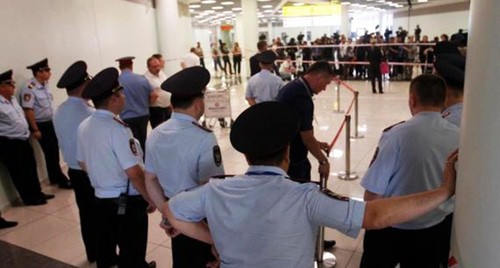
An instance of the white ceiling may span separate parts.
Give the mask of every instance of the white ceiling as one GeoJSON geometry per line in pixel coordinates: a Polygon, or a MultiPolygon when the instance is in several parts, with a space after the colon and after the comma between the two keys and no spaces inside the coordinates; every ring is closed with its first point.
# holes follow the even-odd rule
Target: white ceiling
{"type": "MultiPolygon", "coordinates": [[[[218,25],[224,23],[233,23],[235,18],[241,11],[241,0],[182,0],[189,5],[193,23],[198,27],[218,25]]],[[[322,3],[327,3],[331,1],[327,0],[254,0],[257,1],[259,23],[276,22],[281,22],[281,8],[286,5],[302,5],[322,3]]],[[[338,3],[348,6],[350,12],[359,11],[384,11],[398,9],[407,9],[409,5],[407,0],[333,0],[330,2],[338,3]]],[[[430,3],[434,3],[445,0],[410,0],[413,7],[421,4],[430,3]]]]}

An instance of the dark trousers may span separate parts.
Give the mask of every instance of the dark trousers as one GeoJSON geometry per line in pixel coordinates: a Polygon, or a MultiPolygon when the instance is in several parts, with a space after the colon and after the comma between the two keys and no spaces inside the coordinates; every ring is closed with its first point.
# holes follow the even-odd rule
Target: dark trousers
{"type": "Polygon", "coordinates": [[[213,58],[214,64],[214,68],[217,73],[218,67],[219,66],[221,70],[224,70],[223,66],[222,68],[220,57],[218,56],[219,57],[215,57],[213,58]]]}
{"type": "Polygon", "coordinates": [[[203,57],[198,58],[200,59],[200,65],[205,68],[205,64],[204,59],[203,57]]]}
{"type": "Polygon", "coordinates": [[[150,107],[149,110],[150,114],[149,121],[153,129],[157,127],[160,124],[164,122],[169,119],[170,119],[171,115],[171,109],[170,107],[164,108],[166,107],[150,107]]]}
{"type": "Polygon", "coordinates": [[[96,198],[96,215],[98,219],[97,268],[109,267],[117,264],[121,268],[135,268],[148,267],[145,260],[147,243],[148,221],[148,216],[146,212],[147,203],[143,200],[141,196],[129,196],[127,202],[126,211],[125,215],[117,215],[118,206],[118,202],[117,198],[102,199],[96,198]],[[116,254],[116,244],[119,248],[119,258],[116,254]]]}
{"type": "Polygon", "coordinates": [[[138,140],[141,146],[143,152],[145,153],[145,145],[147,134],[147,127],[149,119],[149,115],[145,115],[145,116],[123,119],[124,122],[127,123],[130,128],[132,132],[134,137],[138,140]]]}
{"type": "Polygon", "coordinates": [[[214,256],[211,252],[211,246],[205,243],[188,237],[183,235],[179,235],[171,240],[172,250],[173,268],[184,268],[188,267],[193,268],[205,268],[207,263],[214,260],[214,256]]]}
{"type": "Polygon", "coordinates": [[[401,268],[432,268],[447,267],[447,261],[450,249],[451,230],[453,214],[446,217],[443,221],[436,225],[425,229],[415,230],[406,230],[394,228],[387,228],[379,230],[367,230],[364,237],[364,250],[360,267],[363,268],[392,268],[399,263],[401,268]]]}
{"type": "Polygon", "coordinates": [[[62,183],[66,182],[69,179],[63,173],[61,169],[60,162],[60,155],[59,151],[58,142],[52,121],[45,122],[37,122],[38,127],[43,137],[38,141],[43,151],[45,159],[48,176],[51,184],[62,183]]]}
{"type": "Polygon", "coordinates": [[[88,175],[85,171],[73,169],[69,168],[68,173],[69,177],[75,193],[75,198],[79,211],[81,231],[82,237],[86,251],[88,261],[96,260],[97,235],[96,216],[96,210],[94,189],[91,185],[88,175]]]}
{"type": "Polygon", "coordinates": [[[311,179],[311,165],[308,159],[306,157],[304,160],[297,162],[291,162],[289,166],[287,174],[293,179],[306,180],[310,181],[311,179]]]}
{"type": "Polygon", "coordinates": [[[233,56],[233,58],[234,70],[236,74],[240,74],[241,72],[241,64],[242,56],[240,55],[235,55],[237,56],[233,56]]]}
{"type": "Polygon", "coordinates": [[[229,56],[223,56],[223,58],[222,56],[224,65],[223,69],[225,74],[227,74],[227,67],[229,67],[229,73],[232,74],[233,74],[232,66],[230,60],[229,56]]]}
{"type": "Polygon", "coordinates": [[[382,81],[382,76],[380,68],[372,67],[370,67],[370,71],[369,74],[372,86],[372,92],[376,94],[375,79],[379,80],[378,81],[378,85],[379,93],[381,93],[383,92],[382,81]]]}
{"type": "Polygon", "coordinates": [[[37,199],[44,198],[42,193],[37,172],[36,163],[33,150],[28,140],[12,139],[4,137],[0,137],[0,160],[5,166],[10,175],[11,179],[23,202],[31,202],[37,199]]]}

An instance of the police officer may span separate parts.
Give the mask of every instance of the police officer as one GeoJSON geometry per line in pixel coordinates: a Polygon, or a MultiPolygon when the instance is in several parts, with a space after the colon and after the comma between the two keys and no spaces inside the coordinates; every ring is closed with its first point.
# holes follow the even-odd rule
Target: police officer
{"type": "MultiPolygon", "coordinates": [[[[200,185],[212,176],[224,174],[220,149],[212,131],[199,125],[198,121],[204,112],[204,91],[210,79],[210,74],[205,68],[198,66],[184,69],[170,77],[162,85],[162,89],[166,90],[172,94],[171,100],[174,111],[170,120],[153,130],[146,144],[146,184],[148,192],[156,205],[160,205],[180,192],[200,185]]],[[[207,262],[213,260],[210,245],[198,241],[182,235],[172,239],[173,267],[206,267],[207,262]]]]}
{"type": "Polygon", "coordinates": [[[24,111],[33,136],[37,139],[41,146],[44,153],[49,180],[51,184],[58,184],[59,187],[65,189],[72,189],[71,185],[67,177],[62,172],[60,164],[58,141],[54,129],[52,120],[53,114],[52,101],[53,103],[53,97],[48,88],[48,81],[51,76],[47,58],[41,61],[27,67],[32,70],[34,76],[21,91],[21,105],[24,111]]]}
{"type": "Polygon", "coordinates": [[[274,62],[276,59],[276,55],[273,51],[267,50],[257,55],[261,71],[249,79],[246,90],[245,97],[247,101],[250,105],[254,105],[261,102],[268,101],[275,101],[280,91],[283,86],[283,81],[279,77],[272,73],[273,69],[274,62]]]}
{"type": "Polygon", "coordinates": [[[83,98],[92,100],[96,108],[95,112],[81,123],[78,130],[77,147],[77,159],[82,169],[87,171],[96,196],[96,216],[98,220],[97,260],[97,267],[109,267],[118,263],[118,267],[156,267],[154,261],[148,264],[145,260],[147,241],[148,219],[146,210],[152,212],[154,208],[146,191],[144,183],[143,156],[138,142],[133,136],[131,131],[127,126],[118,116],[125,107],[125,98],[118,80],[118,71],[114,68],[107,68],[98,73],[85,88],[82,94],[83,98]],[[116,255],[116,242],[121,250],[117,261],[116,255]]]}
{"type": "Polygon", "coordinates": [[[141,148],[144,152],[147,133],[147,126],[149,119],[149,105],[157,100],[157,94],[144,76],[133,73],[133,60],[136,57],[123,57],[115,60],[119,62],[119,68],[121,72],[119,79],[120,84],[124,87],[123,92],[126,98],[126,102],[124,110],[121,112],[120,116],[129,126],[135,138],[139,140],[141,148]]]}
{"type": "Polygon", "coordinates": [[[446,120],[459,127],[461,123],[461,117],[463,106],[464,83],[466,62],[465,58],[458,54],[442,54],[437,56],[434,64],[437,74],[443,78],[446,82],[446,97],[444,107],[445,108],[442,112],[442,115],[446,120]]]}
{"type": "Polygon", "coordinates": [[[161,205],[160,210],[168,219],[173,226],[187,235],[214,244],[219,254],[222,268],[233,267],[244,268],[265,267],[313,267],[314,246],[318,227],[322,225],[334,228],[352,237],[356,237],[361,228],[378,228],[405,221],[423,214],[451,196],[454,191],[454,170],[453,165],[456,160],[456,155],[451,158],[446,171],[446,182],[437,190],[398,199],[383,199],[365,203],[336,195],[328,191],[320,192],[316,184],[310,183],[300,184],[289,179],[286,173],[289,161],[289,146],[291,138],[299,128],[299,121],[294,111],[285,104],[277,102],[265,102],[250,107],[237,118],[231,130],[230,137],[231,143],[235,149],[244,154],[250,166],[245,174],[225,179],[212,179],[206,184],[194,190],[181,193],[161,205]],[[209,230],[201,219],[207,218],[209,230]]]}
{"type": "Polygon", "coordinates": [[[97,237],[95,223],[95,209],[94,190],[91,185],[87,173],[81,169],[76,158],[77,154],[77,133],[80,123],[86,118],[92,114],[94,110],[81,95],[84,88],[89,82],[91,78],[87,72],[87,64],[83,61],[77,61],[67,69],[58,82],[57,87],[66,89],[68,99],[59,106],[54,116],[54,125],[56,133],[64,159],[68,166],[68,174],[75,192],[76,201],[79,211],[81,230],[83,240],[88,260],[93,263],[96,258],[97,237]]]}
{"type": "MultiPolygon", "coordinates": [[[[409,107],[413,117],[407,121],[386,129],[382,135],[374,158],[361,183],[365,189],[364,200],[372,200],[389,197],[394,197],[436,189],[441,185],[442,181],[441,173],[445,165],[446,156],[459,145],[459,131],[457,127],[443,119],[440,113],[445,100],[445,81],[438,76],[425,74],[414,78],[410,84],[409,107]]],[[[446,203],[417,219],[379,230],[366,231],[364,239],[364,248],[361,267],[393,267],[398,263],[403,267],[441,267],[446,266],[450,247],[453,200],[446,203]]]]}
{"type": "Polygon", "coordinates": [[[15,86],[15,82],[12,78],[12,69],[1,74],[0,75],[0,160],[4,163],[19,194],[22,200],[25,205],[42,205],[47,203],[46,199],[51,199],[55,195],[46,195],[41,190],[33,150],[28,140],[30,135],[26,119],[22,110],[14,96],[15,86]]]}

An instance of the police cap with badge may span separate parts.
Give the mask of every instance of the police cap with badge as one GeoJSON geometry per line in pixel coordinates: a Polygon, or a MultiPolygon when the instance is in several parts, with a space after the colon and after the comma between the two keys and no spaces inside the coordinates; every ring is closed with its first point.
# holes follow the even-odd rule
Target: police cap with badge
{"type": "Polygon", "coordinates": [[[91,79],[91,78],[87,72],[87,64],[83,61],[77,61],[70,66],[64,73],[57,84],[57,88],[65,88],[68,90],[72,90],[77,88],[83,84],[91,79]]]}
{"type": "Polygon", "coordinates": [[[261,156],[274,153],[286,147],[299,129],[299,121],[297,113],[287,104],[279,102],[263,102],[252,106],[241,113],[235,121],[231,129],[230,136],[231,143],[236,150],[246,155],[255,156],[261,156]]]}
{"type": "Polygon", "coordinates": [[[464,87],[465,69],[466,63],[465,58],[460,55],[456,54],[441,54],[437,55],[435,60],[434,65],[438,74],[443,78],[450,87],[461,89],[464,87]]]}
{"type": "Polygon", "coordinates": [[[35,73],[39,71],[49,71],[51,70],[49,66],[48,65],[48,59],[46,58],[38,62],[26,67],[28,69],[30,69],[35,73]]]}
{"type": "Polygon", "coordinates": [[[94,102],[102,100],[123,89],[123,87],[119,85],[118,78],[119,74],[117,69],[113,67],[109,67],[101,71],[91,80],[82,93],[82,97],[88,99],[92,99],[94,102]]]}
{"type": "Polygon", "coordinates": [[[161,84],[161,88],[166,91],[171,93],[174,104],[176,99],[179,100],[185,99],[184,100],[203,96],[206,87],[210,80],[210,74],[206,68],[199,66],[194,66],[182,70],[174,74],[161,84]]]}
{"type": "Polygon", "coordinates": [[[257,59],[259,63],[264,64],[273,64],[276,59],[276,54],[271,50],[267,50],[257,55],[257,59]]]}
{"type": "Polygon", "coordinates": [[[11,70],[9,70],[5,72],[0,74],[0,83],[3,84],[8,84],[13,85],[13,78],[12,80],[13,71],[11,70]]]}

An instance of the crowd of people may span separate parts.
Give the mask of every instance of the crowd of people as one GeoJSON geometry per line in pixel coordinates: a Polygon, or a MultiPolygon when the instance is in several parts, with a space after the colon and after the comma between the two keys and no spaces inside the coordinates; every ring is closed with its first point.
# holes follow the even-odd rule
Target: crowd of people
{"type": "MultiPolygon", "coordinates": [[[[212,76],[204,66],[203,52],[199,43],[181,63],[182,70],[169,77],[162,72],[164,61],[158,53],[147,59],[148,70],[143,76],[133,72],[134,57],[117,58],[118,68],[105,68],[92,78],[84,61],[78,61],[68,67],[56,85],[67,92],[68,98],[54,111],[49,83],[51,72],[47,58],[28,66],[34,77],[22,88],[19,102],[14,96],[15,83],[11,69],[0,74],[0,155],[21,198],[25,205],[42,205],[55,196],[41,192],[34,154],[29,138],[38,139],[44,153],[50,182],[64,189],[74,189],[80,217],[82,235],[88,260],[100,267],[156,267],[156,262],[146,262],[148,214],[159,210],[163,218],[161,226],[172,239],[172,256],[174,267],[279,267],[293,266],[312,267],[317,226],[328,226],[355,238],[362,228],[367,229],[361,267],[392,267],[397,263],[419,267],[439,267],[447,262],[453,213],[453,200],[448,199],[454,194],[458,140],[463,97],[465,62],[454,42],[433,45],[435,74],[423,74],[413,79],[409,86],[409,106],[412,116],[409,120],[386,129],[361,184],[366,190],[363,202],[319,189],[311,180],[312,167],[309,156],[318,161],[318,173],[325,178],[329,177],[328,144],[315,138],[313,123],[314,113],[313,96],[323,92],[337,74],[350,74],[348,65],[334,66],[335,56],[352,57],[363,47],[369,60],[368,71],[372,77],[380,66],[372,63],[373,57],[380,61],[391,53],[388,47],[375,46],[381,41],[379,35],[370,37],[371,46],[347,47],[350,41],[344,37],[318,39],[341,46],[313,47],[294,45],[293,37],[285,47],[278,38],[270,49],[263,39],[256,45],[260,52],[250,58],[251,76],[245,96],[251,107],[238,116],[230,132],[230,141],[233,147],[244,155],[249,167],[245,174],[232,177],[225,175],[220,147],[213,132],[198,123],[205,111],[204,94],[212,76]],[[303,72],[286,84],[276,61],[285,58],[303,72]],[[59,160],[59,149],[68,165],[68,177],[62,172],[59,160]],[[297,66],[297,54],[302,54],[304,66],[297,66]],[[148,122],[154,129],[147,135],[148,122]]],[[[212,57],[223,71],[233,72],[227,45],[219,40],[218,46],[212,45],[212,57]]],[[[232,49],[235,74],[240,72],[241,50],[236,42],[232,49]]],[[[0,218],[0,228],[12,227],[17,224],[0,218]]],[[[405,45],[398,45],[408,56],[412,50],[405,45]]],[[[324,241],[327,248],[333,246],[335,241],[324,241]]],[[[303,43],[303,35],[298,35],[298,43],[303,43]]]]}

